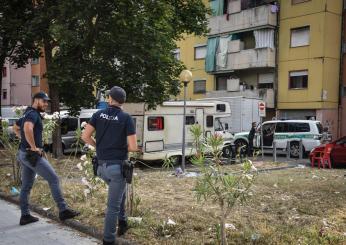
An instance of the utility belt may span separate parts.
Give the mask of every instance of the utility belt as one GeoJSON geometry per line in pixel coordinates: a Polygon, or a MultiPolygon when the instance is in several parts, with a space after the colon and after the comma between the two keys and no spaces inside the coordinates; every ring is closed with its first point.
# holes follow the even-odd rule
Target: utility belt
{"type": "Polygon", "coordinates": [[[113,165],[121,165],[122,169],[122,174],[128,184],[131,184],[133,175],[134,164],[130,161],[126,160],[99,160],[96,155],[92,159],[93,171],[95,176],[97,176],[97,172],[98,166],[100,166],[106,164],[107,167],[113,165]]]}

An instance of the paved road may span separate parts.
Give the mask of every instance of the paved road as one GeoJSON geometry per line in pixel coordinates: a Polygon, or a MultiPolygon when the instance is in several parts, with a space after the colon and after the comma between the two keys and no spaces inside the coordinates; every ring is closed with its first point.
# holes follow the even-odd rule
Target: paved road
{"type": "Polygon", "coordinates": [[[63,245],[94,245],[99,244],[99,241],[93,238],[87,236],[65,227],[60,224],[56,223],[37,214],[32,214],[40,218],[39,222],[38,222],[24,226],[19,226],[20,211],[17,206],[0,199],[0,244],[5,245],[9,244],[14,245],[63,245]]]}

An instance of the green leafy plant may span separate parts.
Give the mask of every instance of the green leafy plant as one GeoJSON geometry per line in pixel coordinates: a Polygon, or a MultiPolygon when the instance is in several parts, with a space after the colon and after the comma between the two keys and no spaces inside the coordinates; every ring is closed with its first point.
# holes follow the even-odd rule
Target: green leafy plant
{"type": "MultiPolygon", "coordinates": [[[[227,244],[225,225],[226,220],[234,206],[237,202],[244,203],[249,196],[250,189],[255,179],[254,167],[251,161],[247,159],[243,160],[241,173],[226,173],[223,168],[221,160],[223,141],[222,137],[216,134],[214,134],[206,140],[206,148],[210,149],[210,153],[212,157],[211,161],[208,162],[204,154],[197,155],[192,159],[192,163],[199,168],[202,174],[198,178],[194,190],[196,195],[197,201],[201,202],[204,201],[212,201],[218,204],[220,211],[220,224],[221,244],[223,245],[227,244]]],[[[201,136],[197,134],[192,136],[196,139],[201,136]]]]}

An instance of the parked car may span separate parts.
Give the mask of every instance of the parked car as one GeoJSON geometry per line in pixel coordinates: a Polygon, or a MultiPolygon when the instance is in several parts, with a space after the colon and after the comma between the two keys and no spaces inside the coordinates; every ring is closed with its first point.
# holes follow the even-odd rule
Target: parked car
{"type": "MultiPolygon", "coordinates": [[[[332,166],[335,166],[341,164],[346,164],[346,136],[339,138],[339,139],[327,144],[331,145],[331,150],[330,157],[332,166]]],[[[326,144],[322,144],[314,148],[310,153],[310,162],[312,161],[312,157],[315,152],[322,152],[325,150],[326,144]]]]}
{"type": "MultiPolygon", "coordinates": [[[[273,141],[275,140],[278,152],[282,151],[286,151],[287,146],[287,142],[290,141],[290,155],[293,157],[299,157],[299,142],[302,138],[303,148],[303,152],[309,152],[315,147],[321,144],[321,142],[323,127],[319,121],[305,120],[277,120],[275,121],[267,121],[263,123],[263,147],[265,151],[271,151],[273,147],[273,141]]],[[[235,141],[236,149],[243,145],[248,146],[248,136],[249,132],[243,132],[235,134],[235,141]]],[[[259,148],[261,147],[260,124],[256,130],[256,134],[254,140],[254,147],[259,148]]]]}

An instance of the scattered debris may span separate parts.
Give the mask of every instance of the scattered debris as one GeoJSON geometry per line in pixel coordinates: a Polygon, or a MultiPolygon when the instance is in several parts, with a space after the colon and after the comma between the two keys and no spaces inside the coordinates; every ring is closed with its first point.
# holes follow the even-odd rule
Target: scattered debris
{"type": "Polygon", "coordinates": [[[293,182],[293,179],[291,178],[288,180],[291,182],[293,182]]]}
{"type": "Polygon", "coordinates": [[[187,172],[183,175],[186,177],[198,177],[200,174],[196,172],[187,172]]]}
{"type": "Polygon", "coordinates": [[[278,184],[277,186],[276,182],[273,186],[276,188],[278,188],[278,184]]]}
{"type": "Polygon", "coordinates": [[[251,235],[251,239],[252,241],[256,241],[260,238],[260,234],[255,234],[257,233],[251,235]]]}
{"type": "Polygon", "coordinates": [[[9,173],[7,173],[6,176],[9,177],[12,175],[9,173]]]}
{"type": "Polygon", "coordinates": [[[12,196],[16,196],[19,195],[19,191],[14,187],[13,188],[12,186],[10,191],[12,196]]]}
{"type": "Polygon", "coordinates": [[[47,211],[51,209],[51,207],[46,207],[42,209],[45,211],[47,211]]]}
{"type": "Polygon", "coordinates": [[[336,191],[337,192],[333,192],[336,194],[340,194],[340,192],[336,191]]]}
{"type": "Polygon", "coordinates": [[[128,221],[132,222],[133,223],[140,224],[142,222],[143,218],[141,217],[128,217],[128,221]]]}
{"type": "Polygon", "coordinates": [[[313,175],[312,178],[313,179],[317,178],[318,180],[319,177],[315,175],[313,175]]]}
{"type": "Polygon", "coordinates": [[[179,167],[175,169],[175,175],[179,177],[179,176],[183,175],[183,172],[181,168],[179,167]]]}
{"type": "Polygon", "coordinates": [[[168,225],[176,226],[174,225],[176,225],[176,221],[175,223],[172,219],[167,219],[169,220],[165,223],[168,225]]]}
{"type": "Polygon", "coordinates": [[[301,164],[298,164],[296,168],[306,168],[306,166],[301,164]]]}
{"type": "Polygon", "coordinates": [[[234,230],[238,230],[236,228],[233,224],[230,224],[226,223],[225,226],[226,229],[234,230]]]}

